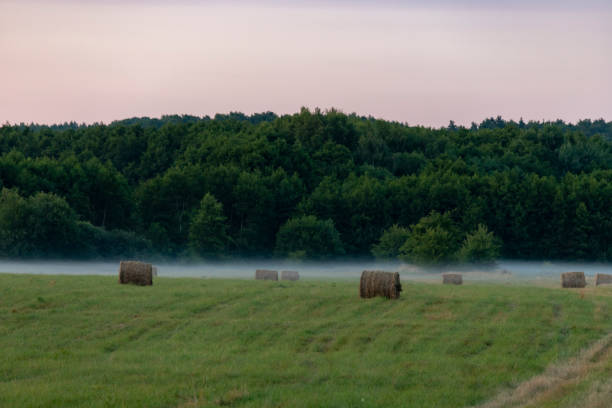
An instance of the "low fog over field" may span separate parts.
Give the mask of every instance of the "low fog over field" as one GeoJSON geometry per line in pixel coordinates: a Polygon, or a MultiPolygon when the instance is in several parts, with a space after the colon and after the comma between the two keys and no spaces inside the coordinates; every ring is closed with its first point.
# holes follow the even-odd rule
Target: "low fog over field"
{"type": "MultiPolygon", "coordinates": [[[[537,262],[501,261],[492,266],[484,267],[465,266],[465,265],[426,268],[399,262],[353,261],[295,263],[287,261],[251,260],[243,261],[189,264],[173,263],[158,263],[159,276],[165,277],[231,278],[252,279],[256,269],[296,270],[303,279],[357,279],[363,270],[376,270],[399,271],[403,280],[430,281],[437,281],[440,273],[453,271],[463,273],[467,281],[494,281],[509,282],[532,281],[557,279],[560,273],[570,271],[584,271],[587,277],[594,277],[596,273],[612,273],[612,264],[588,263],[537,262]]],[[[118,262],[38,261],[0,261],[0,273],[67,275],[116,275],[118,270],[118,262]]]]}

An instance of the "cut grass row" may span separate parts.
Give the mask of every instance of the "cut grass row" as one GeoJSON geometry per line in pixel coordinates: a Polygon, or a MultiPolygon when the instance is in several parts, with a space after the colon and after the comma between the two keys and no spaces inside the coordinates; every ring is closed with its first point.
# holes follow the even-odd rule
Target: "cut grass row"
{"type": "Polygon", "coordinates": [[[380,299],[359,300],[357,280],[278,282],[237,280],[157,278],[153,287],[118,285],[115,278],[95,276],[58,276],[0,275],[0,406],[21,407],[198,407],[227,405],[245,407],[318,407],[322,406],[373,407],[458,407],[478,404],[544,370],[551,363],[569,358],[611,330],[612,288],[586,292],[521,286],[485,285],[448,286],[403,282],[402,298],[396,301],[380,299]]]}
{"type": "Polygon", "coordinates": [[[569,359],[551,364],[544,372],[526,380],[513,389],[504,391],[477,408],[548,408],[557,407],[608,408],[612,402],[612,379],[610,375],[612,367],[612,334],[608,334],[589,347],[583,350],[576,356],[569,359]]]}

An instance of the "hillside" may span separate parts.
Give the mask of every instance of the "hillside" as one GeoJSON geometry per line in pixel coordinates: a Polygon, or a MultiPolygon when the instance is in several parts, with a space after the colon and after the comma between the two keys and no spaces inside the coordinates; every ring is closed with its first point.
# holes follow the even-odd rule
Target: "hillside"
{"type": "Polygon", "coordinates": [[[104,125],[3,125],[0,133],[0,257],[61,257],[84,258],[157,255],[169,258],[221,258],[251,256],[271,256],[301,258],[326,258],[352,256],[402,257],[410,262],[424,257],[444,261],[467,253],[467,258],[479,255],[462,249],[469,236],[481,228],[495,244],[487,256],[520,259],[612,260],[612,122],[585,120],[573,125],[562,122],[515,122],[492,118],[466,128],[450,123],[447,128],[433,129],[330,111],[303,111],[279,117],[271,112],[249,116],[238,113],[210,117],[168,116],[159,119],[135,118],[104,125]],[[411,233],[418,241],[431,240],[433,248],[403,247],[411,233]],[[375,249],[386,231],[388,235],[381,248],[375,249]]]}

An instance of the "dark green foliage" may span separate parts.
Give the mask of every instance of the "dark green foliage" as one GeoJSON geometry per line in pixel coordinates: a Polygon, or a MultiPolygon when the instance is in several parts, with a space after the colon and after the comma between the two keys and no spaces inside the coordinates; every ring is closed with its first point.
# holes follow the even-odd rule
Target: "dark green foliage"
{"type": "Polygon", "coordinates": [[[401,227],[397,225],[394,225],[385,230],[377,244],[373,246],[372,253],[376,258],[383,259],[396,259],[400,254],[400,249],[405,243],[410,235],[409,229],[401,227]]]}
{"type": "Polygon", "coordinates": [[[460,232],[451,217],[449,213],[441,214],[436,212],[432,212],[410,228],[410,233],[407,239],[400,249],[400,258],[409,262],[438,264],[456,260],[456,253],[459,246],[460,232]]]}
{"type": "Polygon", "coordinates": [[[472,233],[468,233],[458,254],[458,259],[465,262],[478,263],[486,263],[495,261],[499,256],[500,245],[493,233],[488,231],[487,227],[483,224],[479,224],[477,229],[472,233]]]}
{"type": "Polygon", "coordinates": [[[95,257],[108,258],[116,258],[122,256],[137,256],[151,253],[151,244],[134,233],[120,230],[108,230],[95,226],[88,222],[78,221],[77,216],[64,199],[56,195],[48,193],[38,193],[29,197],[23,197],[15,190],[3,189],[0,195],[0,256],[12,258],[21,257],[52,257],[91,258],[95,257]]]}
{"type": "Polygon", "coordinates": [[[27,201],[20,196],[17,192],[3,188],[0,194],[0,253],[5,256],[14,257],[26,254],[32,249],[28,246],[28,227],[27,223],[28,211],[27,201]]]}
{"type": "Polygon", "coordinates": [[[27,198],[23,198],[15,191],[3,189],[0,195],[0,254],[7,257],[35,256],[40,257],[71,255],[75,244],[78,243],[77,236],[76,215],[63,198],[47,193],[39,193],[27,198]]]}
{"type": "Polygon", "coordinates": [[[159,175],[139,185],[135,193],[135,197],[140,213],[142,221],[145,225],[159,224],[168,236],[173,251],[179,251],[187,242],[190,220],[192,215],[205,192],[203,182],[203,175],[201,169],[196,166],[182,166],[169,168],[163,175],[159,175]]]}
{"type": "Polygon", "coordinates": [[[200,207],[193,218],[190,226],[189,237],[189,247],[197,254],[204,257],[215,257],[222,255],[227,246],[228,238],[226,231],[226,217],[223,215],[222,204],[217,201],[213,195],[207,193],[202,199],[200,203],[200,207]]]}
{"type": "Polygon", "coordinates": [[[419,172],[424,168],[427,162],[425,157],[424,157],[423,153],[417,152],[408,153],[406,152],[401,152],[397,153],[394,153],[392,157],[393,169],[393,174],[397,176],[401,176],[411,174],[415,174],[419,172]]]}
{"type": "Polygon", "coordinates": [[[101,258],[105,259],[112,258],[128,258],[135,259],[139,258],[150,257],[153,251],[151,242],[135,234],[136,233],[122,230],[114,230],[110,231],[99,227],[94,226],[87,222],[78,221],[77,226],[77,236],[79,241],[75,246],[76,251],[73,256],[80,258],[101,258]]]}
{"type": "MultiPolygon", "coordinates": [[[[298,114],[279,116],[269,112],[249,116],[238,112],[207,117],[171,115],[159,119],[139,118],[89,126],[70,123],[52,126],[0,125],[0,187],[10,189],[3,193],[0,214],[2,256],[47,256],[102,257],[150,251],[167,256],[245,256],[274,254],[281,225],[306,213],[334,223],[346,255],[396,256],[401,234],[382,235],[394,225],[411,226],[412,241],[402,243],[404,259],[445,261],[479,255],[458,254],[467,234],[478,230],[478,224],[486,225],[501,244],[499,256],[525,259],[544,258],[612,261],[612,122],[584,120],[572,125],[561,122],[514,122],[492,117],[468,129],[450,122],[448,127],[433,129],[344,114],[340,112],[303,109],[298,114]],[[196,244],[195,232],[202,199],[209,193],[221,205],[213,235],[207,235],[208,243],[196,244]],[[451,227],[437,217],[452,219],[451,227]],[[73,236],[82,236],[75,244],[73,236]]],[[[294,256],[319,256],[293,248],[294,256]]]]}
{"type": "Polygon", "coordinates": [[[278,255],[300,258],[304,257],[309,258],[320,259],[329,258],[341,255],[344,253],[343,247],[338,233],[334,226],[333,221],[329,219],[324,221],[318,219],[313,215],[289,219],[279,230],[276,240],[276,251],[278,255]]]}

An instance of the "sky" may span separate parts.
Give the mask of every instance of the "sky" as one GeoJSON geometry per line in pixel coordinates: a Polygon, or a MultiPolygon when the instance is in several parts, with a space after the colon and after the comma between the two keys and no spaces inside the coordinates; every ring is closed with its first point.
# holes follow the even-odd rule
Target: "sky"
{"type": "Polygon", "coordinates": [[[212,115],[231,111],[293,113],[303,107],[329,108],[424,126],[446,126],[450,120],[467,125],[498,114],[507,119],[576,121],[584,118],[612,120],[612,1],[517,0],[404,0],[293,0],[243,1],[153,0],[0,0],[0,123],[106,122],[136,116],[158,117],[165,114],[212,115]]]}

